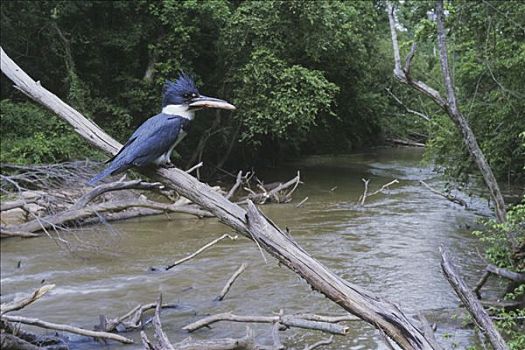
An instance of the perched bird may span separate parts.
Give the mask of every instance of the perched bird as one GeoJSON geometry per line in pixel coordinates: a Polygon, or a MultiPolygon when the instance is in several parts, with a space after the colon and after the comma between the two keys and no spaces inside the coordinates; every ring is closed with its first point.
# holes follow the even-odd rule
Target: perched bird
{"type": "Polygon", "coordinates": [[[153,164],[166,167],[173,166],[170,159],[173,149],[184,137],[194,116],[195,111],[208,108],[216,108],[230,110],[235,110],[234,106],[223,100],[201,95],[198,90],[192,78],[183,73],[175,82],[167,81],[164,88],[161,113],[146,120],[131,136],[117,154],[107,161],[108,165],[105,169],[86,183],[91,186],[108,176],[120,173],[132,167],[143,167],[153,164]]]}

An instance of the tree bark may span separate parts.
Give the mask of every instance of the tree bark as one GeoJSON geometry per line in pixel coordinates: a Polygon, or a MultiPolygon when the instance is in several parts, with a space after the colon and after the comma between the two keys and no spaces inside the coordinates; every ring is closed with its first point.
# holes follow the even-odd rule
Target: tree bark
{"type": "MultiPolygon", "coordinates": [[[[248,202],[248,211],[229,201],[223,196],[185,172],[175,168],[170,169],[159,168],[155,169],[139,169],[142,173],[163,183],[168,187],[214,214],[221,222],[229,226],[241,234],[255,241],[283,264],[307,281],[313,289],[320,292],[343,308],[377,328],[382,330],[403,349],[433,349],[432,343],[396,305],[358,286],[345,281],[314,259],[289,236],[259,212],[253,203],[248,202]]],[[[27,95],[52,110],[59,116],[74,126],[75,130],[92,144],[110,154],[115,154],[122,146],[97,126],[33,80],[5,54],[1,48],[1,70],[27,95]]]]}

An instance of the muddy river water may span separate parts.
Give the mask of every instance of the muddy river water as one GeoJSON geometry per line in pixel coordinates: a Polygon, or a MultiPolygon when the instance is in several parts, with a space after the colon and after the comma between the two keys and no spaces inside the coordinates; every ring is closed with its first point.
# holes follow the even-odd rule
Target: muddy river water
{"type": "MultiPolygon", "coordinates": [[[[7,239],[1,241],[1,300],[8,300],[37,288],[43,282],[56,284],[55,288],[41,300],[23,310],[18,314],[89,328],[98,323],[100,313],[111,316],[121,315],[140,303],[151,303],[162,291],[164,302],[177,304],[177,308],[164,310],[161,316],[164,329],[174,343],[188,337],[181,327],[208,314],[230,311],[243,315],[270,315],[282,309],[287,313],[342,314],[343,310],[311,289],[300,278],[268,256],[265,263],[256,245],[243,237],[235,241],[224,240],[198,257],[167,272],[149,272],[150,267],[170,264],[230,230],[215,220],[172,215],[153,217],[85,229],[76,238],[64,236],[73,242],[73,253],[60,248],[54,241],[46,237],[27,240],[7,239]],[[243,261],[249,265],[222,302],[213,301],[231,275],[243,261]]],[[[262,171],[259,175],[268,181],[290,179],[300,168],[304,184],[296,191],[292,204],[264,205],[261,209],[279,225],[288,227],[296,240],[314,257],[344,278],[396,303],[409,314],[424,310],[438,310],[457,307],[459,303],[440,270],[439,245],[446,246],[455,256],[468,283],[474,283],[480,276],[479,242],[470,232],[479,218],[490,214],[486,201],[474,194],[465,197],[471,208],[465,209],[436,196],[419,184],[421,179],[440,189],[445,182],[431,168],[421,163],[422,152],[414,149],[385,149],[344,156],[306,158],[276,169],[262,171]],[[369,198],[364,207],[356,204],[363,189],[362,178],[370,179],[371,192],[395,178],[400,182],[384,193],[369,198]],[[295,206],[306,196],[310,197],[300,209],[295,206]]],[[[349,322],[349,335],[336,337],[333,344],[322,349],[388,349],[376,330],[363,322],[349,322]]],[[[464,348],[478,342],[478,335],[467,328],[450,324],[435,311],[429,316],[438,323],[437,335],[449,347],[464,348]]],[[[224,322],[196,332],[191,336],[198,339],[244,336],[246,325],[224,322]]],[[[282,333],[284,343],[300,348],[328,336],[315,331],[289,330],[282,333]]],[[[136,345],[98,344],[86,338],[68,335],[73,341],[73,348],[139,349],[141,345],[138,333],[128,333],[136,341],[136,345]]],[[[271,325],[252,325],[257,337],[262,343],[271,341],[271,325]]]]}

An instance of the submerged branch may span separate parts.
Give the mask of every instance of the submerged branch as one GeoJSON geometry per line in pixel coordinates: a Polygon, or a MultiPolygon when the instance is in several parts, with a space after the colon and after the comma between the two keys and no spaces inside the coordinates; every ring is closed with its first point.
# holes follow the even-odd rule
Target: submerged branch
{"type": "Polygon", "coordinates": [[[100,339],[104,339],[113,340],[126,344],[132,344],[134,340],[115,334],[106,332],[94,331],[84,329],[64,324],[60,324],[43,321],[39,319],[20,316],[7,315],[3,315],[0,317],[6,321],[18,323],[26,324],[42,328],[51,329],[59,331],[63,331],[67,332],[100,339]]]}
{"type": "Polygon", "coordinates": [[[274,323],[278,322],[287,327],[293,327],[306,329],[317,330],[329,333],[341,335],[345,335],[349,329],[348,327],[329,322],[317,320],[311,320],[303,318],[300,318],[300,315],[287,315],[265,316],[237,315],[230,313],[222,313],[209,316],[187,325],[181,329],[191,332],[195,331],[201,328],[206,327],[214,323],[222,321],[256,323],[274,323]]]}
{"type": "Polygon", "coordinates": [[[239,237],[237,236],[233,236],[229,234],[225,234],[220,237],[208,243],[193,253],[184,258],[180,259],[164,268],[165,271],[169,270],[176,266],[181,264],[195,257],[222,240],[228,238],[231,240],[235,240],[239,237]]]}
{"type": "Polygon", "coordinates": [[[227,282],[226,284],[221,291],[220,295],[214,300],[218,301],[222,301],[228,292],[235,281],[245,270],[248,264],[244,263],[233,273],[233,274],[227,282]]]}
{"type": "Polygon", "coordinates": [[[49,284],[41,287],[36,290],[29,296],[19,300],[8,303],[4,303],[0,305],[0,315],[10,312],[14,311],[19,310],[33,303],[43,296],[49,291],[55,287],[55,284],[49,284]]]}
{"type": "Polygon", "coordinates": [[[444,193],[436,190],[422,180],[418,181],[425,187],[433,193],[445,198],[446,199],[452,202],[460,205],[466,208],[467,208],[467,203],[463,200],[459,198],[448,193],[444,193]]]}

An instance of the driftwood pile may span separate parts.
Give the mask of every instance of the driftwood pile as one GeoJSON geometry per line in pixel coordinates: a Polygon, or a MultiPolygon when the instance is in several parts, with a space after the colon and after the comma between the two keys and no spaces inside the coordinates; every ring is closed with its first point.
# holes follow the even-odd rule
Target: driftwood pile
{"type": "MultiPolygon", "coordinates": [[[[11,199],[1,201],[1,224],[0,233],[2,238],[15,236],[28,238],[45,234],[49,235],[89,224],[127,219],[152,215],[179,213],[193,215],[200,218],[213,217],[211,213],[177,194],[174,190],[167,189],[159,182],[148,182],[141,180],[127,180],[123,177],[115,182],[104,183],[94,188],[88,188],[83,185],[90,176],[95,173],[97,163],[77,161],[69,163],[53,165],[23,166],[2,164],[2,171],[16,170],[14,174],[1,174],[1,189],[4,195],[11,199]]],[[[299,174],[288,182],[266,185],[256,177],[254,172],[244,173],[240,170],[234,184],[227,193],[218,186],[212,188],[227,198],[238,197],[239,203],[245,203],[249,200],[260,204],[271,203],[286,203],[292,200],[292,194],[301,182],[299,174]],[[243,190],[247,195],[238,195],[243,190]]],[[[191,172],[201,167],[201,162],[186,172],[191,172]]]]}

